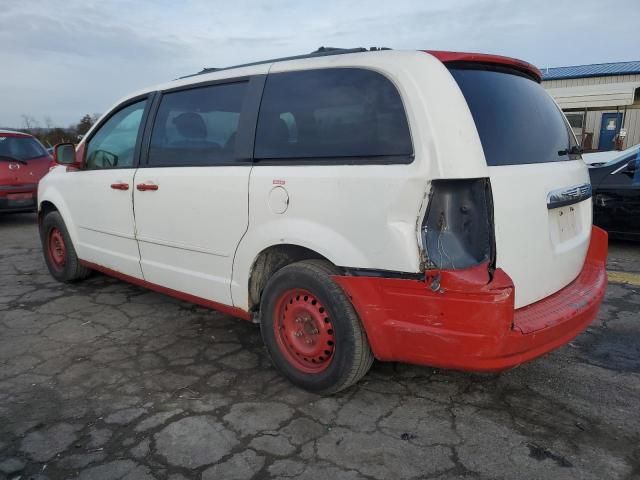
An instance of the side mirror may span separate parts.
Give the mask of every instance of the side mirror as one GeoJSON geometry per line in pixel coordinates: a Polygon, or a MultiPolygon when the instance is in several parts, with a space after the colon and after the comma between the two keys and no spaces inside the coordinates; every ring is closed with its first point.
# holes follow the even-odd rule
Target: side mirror
{"type": "Polygon", "coordinates": [[[53,152],[53,156],[54,160],[57,164],[64,165],[71,165],[75,163],[76,156],[75,148],[72,143],[62,143],[54,146],[53,152]]]}

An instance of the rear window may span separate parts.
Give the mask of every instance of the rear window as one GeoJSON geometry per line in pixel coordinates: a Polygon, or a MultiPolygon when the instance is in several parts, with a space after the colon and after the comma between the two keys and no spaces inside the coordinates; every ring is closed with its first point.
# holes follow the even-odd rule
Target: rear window
{"type": "Polygon", "coordinates": [[[412,146],[404,108],[398,91],[387,78],[373,71],[351,68],[336,68],[269,74],[260,108],[254,155],[256,159],[299,159],[306,160],[321,159],[350,158],[366,163],[369,159],[385,157],[392,161],[411,161],[412,146]]]}
{"type": "Polygon", "coordinates": [[[23,161],[43,157],[48,155],[43,146],[34,137],[12,136],[4,136],[0,135],[0,156],[8,157],[23,161]]]}
{"type": "Polygon", "coordinates": [[[495,166],[554,162],[579,158],[578,154],[570,154],[569,150],[577,144],[561,111],[539,83],[515,73],[480,69],[451,68],[450,71],[462,91],[474,119],[480,138],[488,166],[495,166]]]}

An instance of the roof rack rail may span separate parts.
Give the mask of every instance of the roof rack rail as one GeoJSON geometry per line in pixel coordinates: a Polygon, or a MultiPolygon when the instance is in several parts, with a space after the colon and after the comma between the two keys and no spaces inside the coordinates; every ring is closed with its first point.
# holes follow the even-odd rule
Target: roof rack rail
{"type": "Polygon", "coordinates": [[[270,63],[301,59],[327,56],[374,51],[390,50],[390,48],[384,47],[371,47],[368,49],[363,47],[351,48],[346,48],[326,47],[322,46],[311,53],[293,56],[283,57],[273,59],[265,60],[219,68],[205,68],[197,73],[180,77],[180,79],[187,78],[198,75],[219,71],[270,63]]]}

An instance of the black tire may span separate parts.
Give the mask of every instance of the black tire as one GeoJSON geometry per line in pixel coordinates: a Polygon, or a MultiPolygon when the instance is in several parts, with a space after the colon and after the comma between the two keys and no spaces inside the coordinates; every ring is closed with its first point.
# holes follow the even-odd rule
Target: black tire
{"type": "MultiPolygon", "coordinates": [[[[347,388],[357,382],[368,372],[374,359],[363,327],[351,303],[341,287],[332,280],[330,276],[338,273],[333,265],[321,260],[306,260],[291,264],[277,271],[269,280],[261,296],[260,309],[261,331],[263,340],[274,364],[279,371],[294,384],[312,392],[322,394],[332,394],[347,388]],[[330,320],[333,343],[330,359],[319,357],[322,361],[324,370],[317,372],[303,372],[295,362],[300,353],[296,351],[291,352],[285,343],[284,322],[278,323],[276,310],[282,312],[283,320],[287,314],[280,305],[289,306],[290,292],[303,290],[310,293],[309,303],[317,301],[321,306],[320,311],[324,321],[330,320]]],[[[316,328],[309,333],[321,335],[316,328]]],[[[296,322],[302,321],[297,317],[296,322]]]]}
{"type": "Polygon", "coordinates": [[[61,215],[56,211],[52,211],[45,216],[40,226],[40,234],[43,250],[44,258],[50,273],[55,279],[61,282],[68,283],[74,282],[86,278],[91,272],[91,270],[81,265],[78,258],[70,236],[61,215]],[[63,262],[60,262],[51,246],[52,236],[54,236],[61,241],[64,254],[63,262]]]}

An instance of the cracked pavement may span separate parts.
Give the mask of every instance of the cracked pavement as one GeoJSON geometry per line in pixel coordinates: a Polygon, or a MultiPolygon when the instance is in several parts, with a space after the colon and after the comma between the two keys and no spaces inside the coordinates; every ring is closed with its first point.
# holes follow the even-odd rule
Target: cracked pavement
{"type": "MultiPolygon", "coordinates": [[[[257,326],[97,274],[82,283],[62,286],[49,276],[42,257],[34,215],[0,215],[0,479],[207,479],[446,479],[631,479],[640,477],[640,286],[611,284],[597,321],[571,344],[536,361],[499,375],[477,375],[405,365],[376,363],[361,383],[335,396],[323,398],[295,388],[279,376],[268,360],[257,326]]],[[[640,245],[612,244],[611,258],[616,270],[640,270],[640,245]]]]}

